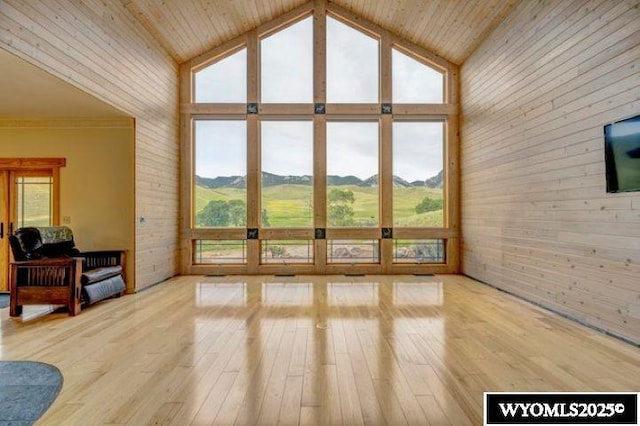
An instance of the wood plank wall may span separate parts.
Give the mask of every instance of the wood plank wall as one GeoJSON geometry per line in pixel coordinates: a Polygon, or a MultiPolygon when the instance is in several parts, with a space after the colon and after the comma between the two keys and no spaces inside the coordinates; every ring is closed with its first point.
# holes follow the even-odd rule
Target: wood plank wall
{"type": "MultiPolygon", "coordinates": [[[[178,270],[178,207],[179,203],[178,94],[178,66],[125,7],[121,2],[93,0],[49,0],[45,2],[0,1],[0,47],[11,52],[129,114],[136,119],[135,176],[136,231],[135,269],[137,290],[176,274],[178,270]]],[[[87,163],[87,173],[91,173],[91,165],[87,163]]]]}
{"type": "Polygon", "coordinates": [[[640,344],[640,193],[609,194],[605,192],[603,124],[640,114],[640,1],[598,0],[529,0],[521,2],[514,11],[471,56],[461,67],[462,108],[461,145],[463,250],[463,272],[470,276],[632,341],[640,344]]]}

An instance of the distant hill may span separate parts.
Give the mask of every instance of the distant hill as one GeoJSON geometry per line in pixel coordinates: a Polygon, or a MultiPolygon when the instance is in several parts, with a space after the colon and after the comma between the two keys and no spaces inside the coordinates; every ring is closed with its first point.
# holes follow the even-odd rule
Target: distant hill
{"type": "MultiPolygon", "coordinates": [[[[416,181],[419,183],[416,185],[414,185],[398,176],[393,175],[393,187],[402,187],[406,188],[414,186],[425,186],[423,181],[416,181]]],[[[378,175],[375,175],[361,182],[363,182],[357,186],[363,186],[370,187],[378,185],[378,175]]]]}
{"type": "MultiPolygon", "coordinates": [[[[196,175],[196,185],[210,189],[223,188],[246,188],[246,176],[221,176],[213,178],[203,177],[196,175]]],[[[282,176],[266,172],[262,172],[262,182],[265,187],[289,184],[308,185],[312,185],[312,177],[308,175],[298,176],[282,176]]],[[[339,176],[331,175],[327,177],[327,184],[333,186],[350,185],[364,187],[372,187],[378,185],[378,174],[364,180],[354,176],[339,176]]],[[[422,181],[409,182],[397,176],[393,175],[393,183],[394,187],[418,187],[443,188],[443,173],[441,170],[437,175],[422,181]]]]}
{"type": "Polygon", "coordinates": [[[246,188],[246,176],[222,176],[214,178],[210,178],[202,177],[196,175],[196,185],[199,186],[211,189],[222,188],[246,188]]]}
{"type": "Polygon", "coordinates": [[[298,176],[282,176],[266,172],[262,172],[262,182],[263,186],[275,186],[285,184],[312,185],[312,177],[308,175],[298,176]]]}
{"type": "Polygon", "coordinates": [[[443,171],[441,170],[437,175],[427,179],[421,184],[423,185],[415,185],[415,181],[413,184],[412,182],[412,186],[425,186],[431,188],[443,188],[443,171]]]}
{"type": "Polygon", "coordinates": [[[348,185],[361,186],[365,186],[362,180],[354,176],[339,176],[331,175],[327,177],[327,185],[335,186],[348,185]]]}

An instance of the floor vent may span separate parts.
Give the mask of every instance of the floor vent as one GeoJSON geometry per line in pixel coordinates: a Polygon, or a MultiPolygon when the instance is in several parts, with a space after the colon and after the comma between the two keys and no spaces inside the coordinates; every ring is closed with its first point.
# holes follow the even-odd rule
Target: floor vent
{"type": "Polygon", "coordinates": [[[426,273],[417,273],[412,275],[417,276],[432,276],[430,277],[434,276],[434,274],[426,273]]]}
{"type": "Polygon", "coordinates": [[[363,277],[366,275],[364,274],[344,274],[345,277],[363,277]]]}
{"type": "Polygon", "coordinates": [[[208,274],[204,276],[208,277],[226,277],[226,275],[222,274],[208,274]]]}
{"type": "Polygon", "coordinates": [[[276,274],[273,276],[278,277],[294,277],[297,275],[293,274],[276,274]]]}

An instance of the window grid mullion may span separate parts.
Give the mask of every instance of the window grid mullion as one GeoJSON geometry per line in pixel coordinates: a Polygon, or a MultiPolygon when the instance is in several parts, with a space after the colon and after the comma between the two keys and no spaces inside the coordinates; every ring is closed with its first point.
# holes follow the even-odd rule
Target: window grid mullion
{"type": "MultiPolygon", "coordinates": [[[[335,104],[327,114],[312,114],[314,104],[326,104],[326,37],[327,19],[326,4],[324,0],[314,0],[313,19],[313,104],[260,104],[260,41],[255,30],[247,34],[247,104],[258,104],[257,114],[250,112],[245,116],[247,124],[247,228],[261,228],[261,177],[262,173],[260,131],[260,121],[264,119],[311,119],[313,123],[313,205],[313,227],[324,229],[327,224],[327,138],[326,126],[327,120],[342,120],[352,122],[374,119],[379,122],[378,194],[379,200],[379,215],[378,228],[393,228],[393,163],[392,132],[394,115],[417,121],[440,120],[458,112],[454,104],[434,104],[398,105],[398,110],[393,106],[393,114],[382,114],[381,104],[392,104],[392,50],[395,40],[389,33],[382,31],[379,38],[379,104],[335,104]]],[[[232,109],[225,110],[224,104],[199,105],[192,102],[182,106],[182,112],[193,118],[202,117],[208,113],[223,116],[230,113],[235,116],[241,111],[232,109]]],[[[380,246],[381,271],[392,272],[395,239],[382,239],[380,246]]],[[[247,265],[249,273],[257,273],[260,265],[260,240],[248,240],[247,245],[247,265]]],[[[316,239],[314,245],[316,272],[325,272],[327,257],[327,239],[316,239]]],[[[445,72],[445,100],[451,102],[449,96],[452,91],[449,81],[450,76],[445,72]]],[[[447,158],[449,153],[446,148],[449,137],[446,137],[443,155],[447,158]]],[[[449,219],[445,209],[445,223],[449,219]]],[[[444,131],[450,136],[451,128],[444,131]]],[[[448,190],[445,197],[450,195],[448,190]]]]}

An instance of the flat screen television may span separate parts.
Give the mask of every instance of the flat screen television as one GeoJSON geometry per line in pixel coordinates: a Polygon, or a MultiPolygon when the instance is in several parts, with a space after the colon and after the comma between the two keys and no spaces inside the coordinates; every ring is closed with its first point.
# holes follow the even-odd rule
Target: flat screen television
{"type": "Polygon", "coordinates": [[[605,146],[606,180],[606,186],[607,192],[621,192],[640,191],[640,115],[634,117],[608,124],[604,126],[605,146]]]}

